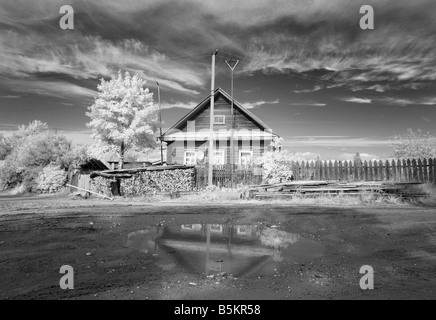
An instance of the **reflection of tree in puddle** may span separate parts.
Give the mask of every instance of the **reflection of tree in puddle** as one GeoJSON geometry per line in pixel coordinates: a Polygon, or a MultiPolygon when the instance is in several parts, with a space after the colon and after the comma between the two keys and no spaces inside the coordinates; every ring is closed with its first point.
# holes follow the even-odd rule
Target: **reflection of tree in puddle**
{"type": "Polygon", "coordinates": [[[266,246],[274,248],[275,250],[272,256],[274,261],[283,261],[282,250],[286,249],[289,244],[295,244],[300,238],[299,234],[294,234],[272,228],[266,228],[262,230],[260,236],[261,243],[266,246]]]}

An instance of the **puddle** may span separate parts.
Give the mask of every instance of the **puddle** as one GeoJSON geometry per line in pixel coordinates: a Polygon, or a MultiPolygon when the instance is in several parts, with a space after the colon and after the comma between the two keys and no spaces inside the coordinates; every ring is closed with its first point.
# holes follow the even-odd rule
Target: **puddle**
{"type": "Polygon", "coordinates": [[[180,226],[158,227],[133,232],[128,235],[128,246],[156,258],[156,263],[165,270],[180,269],[184,271],[210,275],[224,272],[237,277],[267,275],[278,273],[290,264],[305,263],[322,256],[323,247],[320,243],[306,239],[297,234],[287,232],[259,225],[194,224],[185,224],[180,226]]]}

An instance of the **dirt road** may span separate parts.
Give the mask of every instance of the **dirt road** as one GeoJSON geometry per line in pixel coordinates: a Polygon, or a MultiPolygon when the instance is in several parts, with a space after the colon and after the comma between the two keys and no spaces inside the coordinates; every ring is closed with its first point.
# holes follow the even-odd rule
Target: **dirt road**
{"type": "Polygon", "coordinates": [[[436,299],[436,209],[410,206],[337,208],[333,207],[298,207],[281,204],[255,203],[206,204],[200,205],[173,202],[156,204],[64,199],[37,197],[0,197],[0,299],[378,299],[436,299]],[[203,274],[190,273],[177,268],[166,270],[156,263],[156,257],[128,246],[128,234],[156,226],[174,226],[203,223],[247,225],[251,224],[276,225],[278,230],[287,231],[323,245],[323,255],[306,263],[289,263],[278,272],[264,276],[250,275],[235,278],[229,275],[207,277],[203,274]],[[59,286],[61,265],[71,265],[74,269],[74,290],[62,290],[59,286]],[[362,290],[359,285],[361,265],[371,265],[374,270],[374,290],[362,290]]]}

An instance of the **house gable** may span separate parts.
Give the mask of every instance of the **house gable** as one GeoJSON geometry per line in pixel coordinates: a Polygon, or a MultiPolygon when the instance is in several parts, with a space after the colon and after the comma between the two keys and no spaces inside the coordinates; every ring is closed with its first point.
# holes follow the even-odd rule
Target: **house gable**
{"type": "MultiPolygon", "coordinates": [[[[209,130],[210,124],[210,98],[208,97],[181,119],[163,135],[164,141],[171,140],[169,137],[176,132],[196,132],[209,130]]],[[[253,114],[242,106],[240,103],[234,100],[234,119],[235,130],[257,130],[267,132],[269,136],[274,135],[269,127],[253,114]]],[[[224,116],[224,124],[214,124],[214,133],[224,129],[229,130],[231,129],[231,97],[225,91],[220,88],[216,89],[214,94],[215,98],[214,107],[214,116],[224,116]]]]}

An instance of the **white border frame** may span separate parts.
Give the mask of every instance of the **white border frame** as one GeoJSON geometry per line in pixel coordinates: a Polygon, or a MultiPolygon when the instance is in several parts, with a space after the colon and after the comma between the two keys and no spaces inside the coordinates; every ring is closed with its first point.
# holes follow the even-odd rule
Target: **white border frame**
{"type": "Polygon", "coordinates": [[[213,123],[216,124],[220,125],[224,125],[225,123],[225,115],[214,115],[213,123]],[[223,121],[221,122],[216,122],[216,118],[218,117],[223,119],[223,121]]]}
{"type": "Polygon", "coordinates": [[[249,153],[251,154],[251,158],[253,161],[253,150],[239,150],[239,157],[238,162],[240,166],[245,165],[247,164],[242,164],[242,155],[241,157],[242,153],[249,153]]]}
{"type": "Polygon", "coordinates": [[[214,156],[213,161],[214,159],[214,165],[225,165],[226,163],[226,155],[225,150],[219,149],[212,151],[214,152],[214,156]],[[217,164],[215,160],[217,157],[216,153],[220,153],[223,155],[219,157],[223,160],[222,163],[223,164],[217,164]]]}
{"type": "MultiPolygon", "coordinates": [[[[198,164],[197,163],[197,151],[194,149],[186,149],[185,151],[184,149],[183,160],[183,164],[186,165],[187,165],[186,162],[186,153],[189,152],[193,152],[195,155],[195,161],[194,165],[198,164]]],[[[191,163],[190,165],[192,165],[191,163]]]]}

